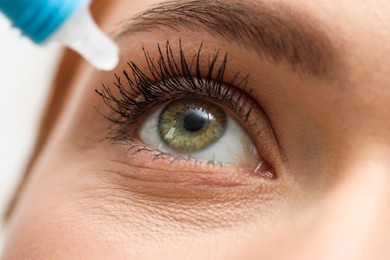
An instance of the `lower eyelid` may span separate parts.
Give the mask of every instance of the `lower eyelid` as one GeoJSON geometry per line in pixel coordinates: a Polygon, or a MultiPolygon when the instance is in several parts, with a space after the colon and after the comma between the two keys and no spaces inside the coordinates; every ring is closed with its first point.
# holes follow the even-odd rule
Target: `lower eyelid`
{"type": "MultiPolygon", "coordinates": [[[[256,197],[266,198],[278,194],[283,185],[278,184],[271,180],[260,178],[242,170],[233,168],[221,168],[209,165],[209,171],[202,169],[198,171],[196,169],[185,164],[182,165],[178,164],[174,166],[165,161],[160,163],[159,169],[156,169],[154,163],[149,163],[149,155],[145,154],[138,154],[130,163],[127,159],[111,160],[110,169],[105,178],[111,180],[115,180],[115,176],[119,177],[120,185],[124,186],[130,191],[145,195],[156,197],[163,197],[174,199],[190,199],[196,201],[207,199],[221,200],[226,202],[226,198],[229,197],[235,201],[246,199],[252,199],[256,197]]],[[[99,171],[104,172],[105,167],[101,167],[99,171]]]]}
{"type": "Polygon", "coordinates": [[[160,172],[168,172],[169,176],[165,176],[160,178],[170,177],[197,176],[201,179],[207,176],[211,180],[218,180],[214,185],[230,186],[245,185],[248,180],[257,179],[262,179],[272,181],[273,178],[269,176],[269,169],[265,167],[261,169],[262,171],[255,172],[253,168],[242,167],[229,165],[213,162],[202,161],[197,159],[174,155],[156,150],[147,146],[137,139],[131,138],[123,140],[117,142],[116,148],[120,148],[113,155],[112,161],[132,167],[136,167],[140,169],[154,170],[160,172]]]}

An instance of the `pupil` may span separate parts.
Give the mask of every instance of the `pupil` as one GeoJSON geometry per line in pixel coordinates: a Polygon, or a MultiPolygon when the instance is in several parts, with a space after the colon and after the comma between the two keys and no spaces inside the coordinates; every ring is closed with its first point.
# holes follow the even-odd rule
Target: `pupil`
{"type": "Polygon", "coordinates": [[[204,113],[201,111],[191,111],[184,119],[184,129],[185,129],[190,132],[195,132],[200,130],[201,129],[202,129],[206,122],[206,119],[204,113]]]}

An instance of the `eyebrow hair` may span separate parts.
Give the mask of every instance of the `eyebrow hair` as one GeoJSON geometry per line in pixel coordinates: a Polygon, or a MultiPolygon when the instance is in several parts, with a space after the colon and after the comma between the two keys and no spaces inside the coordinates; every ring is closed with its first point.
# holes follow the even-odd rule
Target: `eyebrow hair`
{"type": "Polygon", "coordinates": [[[335,50],[326,34],[317,27],[313,19],[309,19],[308,14],[298,12],[280,4],[270,6],[261,2],[251,3],[247,1],[195,0],[170,0],[159,4],[125,22],[117,36],[119,37],[138,32],[150,32],[157,29],[171,29],[177,31],[184,27],[197,32],[206,31],[212,35],[221,37],[226,40],[237,44],[259,54],[261,58],[265,58],[277,64],[287,62],[295,72],[305,72],[317,76],[329,75],[331,70],[335,70],[335,50]]]}

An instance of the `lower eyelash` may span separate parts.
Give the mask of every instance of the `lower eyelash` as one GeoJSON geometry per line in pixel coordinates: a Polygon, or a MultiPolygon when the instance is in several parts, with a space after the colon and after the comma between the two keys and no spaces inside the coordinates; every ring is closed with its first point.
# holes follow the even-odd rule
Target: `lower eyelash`
{"type": "Polygon", "coordinates": [[[129,137],[124,139],[119,140],[117,139],[115,143],[124,145],[128,146],[127,152],[129,155],[133,155],[144,152],[149,154],[151,157],[150,161],[153,162],[160,160],[167,161],[172,164],[172,163],[180,161],[185,161],[186,163],[190,162],[194,165],[201,163],[205,163],[209,166],[217,167],[221,167],[226,166],[225,164],[213,161],[203,161],[198,159],[192,158],[189,156],[178,156],[174,155],[151,148],[139,142],[133,138],[129,137]]]}
{"type": "Polygon", "coordinates": [[[194,97],[211,99],[229,108],[246,122],[250,116],[252,102],[247,102],[248,97],[243,92],[238,90],[237,87],[245,88],[247,80],[247,76],[241,78],[237,73],[228,84],[224,84],[224,78],[227,62],[227,52],[221,60],[220,51],[216,51],[210,58],[208,67],[206,73],[202,73],[200,61],[201,57],[202,43],[189,64],[185,56],[181,41],[179,39],[179,62],[176,59],[169,41],[167,41],[164,49],[157,43],[158,59],[154,60],[147,51],[143,48],[144,55],[148,70],[148,73],[143,72],[134,62],[130,61],[127,64],[132,74],[123,69],[122,76],[115,74],[115,94],[108,85],[102,84],[102,90],[94,90],[103,100],[108,107],[115,113],[111,116],[103,115],[107,119],[121,126],[127,124],[133,123],[142,115],[151,109],[164,103],[170,100],[188,96],[194,97]],[[218,62],[222,63],[217,66],[218,62]]]}

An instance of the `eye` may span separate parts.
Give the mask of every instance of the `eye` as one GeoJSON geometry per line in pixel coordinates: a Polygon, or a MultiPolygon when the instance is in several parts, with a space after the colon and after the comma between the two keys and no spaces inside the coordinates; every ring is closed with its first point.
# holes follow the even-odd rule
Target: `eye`
{"type": "Polygon", "coordinates": [[[246,132],[234,118],[220,106],[215,103],[201,99],[195,98],[181,98],[167,103],[146,118],[139,129],[139,136],[142,141],[149,146],[162,152],[171,154],[178,157],[186,157],[208,162],[245,167],[252,167],[259,164],[259,157],[255,146],[252,140],[246,132]]]}
{"type": "Polygon", "coordinates": [[[250,95],[251,88],[247,86],[249,76],[237,69],[232,70],[227,77],[223,76],[227,70],[227,53],[222,56],[219,50],[212,53],[201,54],[203,43],[193,55],[185,53],[180,39],[176,53],[167,40],[164,51],[157,43],[157,56],[153,56],[143,48],[145,62],[138,66],[133,60],[127,63],[129,71],[124,69],[121,74],[114,74],[115,81],[112,87],[102,84],[102,89],[96,91],[112,113],[103,116],[117,126],[110,129],[106,139],[115,144],[123,145],[126,162],[148,168],[164,170],[170,167],[180,171],[196,171],[212,173],[215,165],[221,166],[218,172],[253,173],[268,179],[276,178],[274,166],[280,163],[278,142],[264,110],[250,95]]]}

